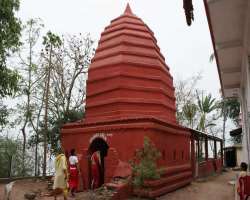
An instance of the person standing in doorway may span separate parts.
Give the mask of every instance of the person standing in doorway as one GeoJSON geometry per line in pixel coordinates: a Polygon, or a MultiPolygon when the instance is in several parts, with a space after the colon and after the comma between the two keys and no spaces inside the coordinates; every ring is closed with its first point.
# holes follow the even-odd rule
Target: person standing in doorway
{"type": "Polygon", "coordinates": [[[80,170],[79,163],[78,159],[76,155],[75,149],[71,149],[70,153],[69,162],[69,186],[71,194],[74,198],[75,194],[75,193],[78,187],[79,174],[80,175],[81,175],[80,170]]]}
{"type": "Polygon", "coordinates": [[[91,175],[92,173],[91,188],[94,189],[100,187],[101,181],[100,182],[101,174],[101,160],[100,151],[95,151],[91,156],[91,175]]]}

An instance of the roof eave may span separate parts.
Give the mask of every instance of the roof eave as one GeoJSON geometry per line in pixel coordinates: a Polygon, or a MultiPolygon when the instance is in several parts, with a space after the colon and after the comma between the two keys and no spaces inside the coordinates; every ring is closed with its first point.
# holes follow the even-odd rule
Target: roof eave
{"type": "Polygon", "coordinates": [[[215,45],[215,37],[214,37],[212,25],[211,20],[210,14],[207,1],[206,0],[202,0],[204,1],[205,10],[207,18],[210,34],[212,42],[214,52],[214,56],[216,61],[217,68],[219,76],[220,83],[221,87],[222,96],[225,97],[224,93],[224,89],[223,87],[221,75],[219,61],[217,51],[215,45]]]}

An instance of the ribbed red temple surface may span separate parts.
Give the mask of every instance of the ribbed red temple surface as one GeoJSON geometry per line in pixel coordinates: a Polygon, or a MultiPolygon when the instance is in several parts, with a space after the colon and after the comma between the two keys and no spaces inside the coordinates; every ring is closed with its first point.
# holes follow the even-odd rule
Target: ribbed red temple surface
{"type": "Polygon", "coordinates": [[[88,123],[121,119],[145,117],[153,117],[168,122],[176,123],[176,112],[174,90],[172,77],[169,72],[169,69],[165,62],[165,59],[161,53],[153,33],[145,23],[141,19],[134,15],[128,5],[123,15],[111,21],[111,25],[107,26],[101,36],[96,53],[92,61],[88,74],[86,108],[86,115],[85,122],[88,123]]]}

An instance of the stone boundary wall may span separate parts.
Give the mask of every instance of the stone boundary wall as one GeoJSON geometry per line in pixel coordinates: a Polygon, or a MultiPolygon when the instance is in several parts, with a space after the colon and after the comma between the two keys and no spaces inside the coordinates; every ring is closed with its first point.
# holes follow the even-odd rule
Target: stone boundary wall
{"type": "MultiPolygon", "coordinates": [[[[14,177],[4,178],[0,178],[0,184],[6,184],[10,182],[19,180],[23,180],[27,179],[25,180],[32,179],[43,179],[43,177],[41,176],[31,176],[29,177],[14,177]]],[[[45,179],[49,179],[53,177],[51,176],[46,176],[45,179]]]]}

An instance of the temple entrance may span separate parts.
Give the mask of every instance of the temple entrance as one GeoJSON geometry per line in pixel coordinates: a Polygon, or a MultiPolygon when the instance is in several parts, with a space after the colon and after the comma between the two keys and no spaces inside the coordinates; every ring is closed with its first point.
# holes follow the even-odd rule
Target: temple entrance
{"type": "Polygon", "coordinates": [[[105,140],[104,140],[101,138],[95,138],[90,145],[88,150],[89,156],[88,155],[89,161],[88,159],[89,167],[89,188],[93,189],[96,188],[97,188],[104,184],[105,166],[104,164],[105,160],[104,158],[107,156],[108,149],[109,147],[105,140]]]}

